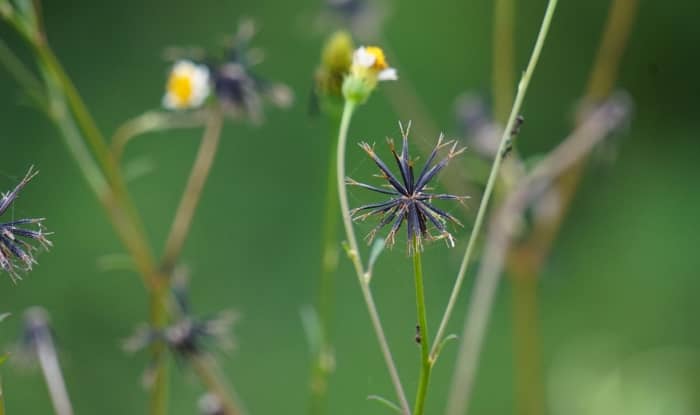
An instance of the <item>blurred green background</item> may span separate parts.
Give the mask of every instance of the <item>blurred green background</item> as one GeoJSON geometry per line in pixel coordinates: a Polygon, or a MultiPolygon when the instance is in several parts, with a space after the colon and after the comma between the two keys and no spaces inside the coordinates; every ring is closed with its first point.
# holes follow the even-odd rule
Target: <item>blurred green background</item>
{"type": "MultiPolygon", "coordinates": [[[[325,32],[316,28],[321,1],[45,1],[44,12],[50,41],[105,132],[112,133],[124,120],[159,106],[168,66],[160,57],[164,46],[197,44],[214,51],[242,17],[255,17],[261,30],[254,42],[266,50],[266,61],[258,68],[266,77],[290,84],[298,101],[289,111],[269,110],[263,126],[229,122],[183,258],[191,268],[194,310],[203,314],[234,307],[243,317],[235,329],[237,350],[221,357],[226,372],[252,414],[300,414],[306,411],[308,351],[299,316],[301,307],[314,301],[327,148],[330,139],[326,123],[308,116],[306,100],[325,32]]],[[[621,69],[619,87],[633,95],[636,113],[618,146],[615,163],[592,162],[540,284],[540,314],[547,411],[553,414],[698,414],[698,325],[699,260],[698,124],[700,11],[695,0],[670,2],[641,1],[639,13],[621,69]]],[[[97,259],[123,250],[102,211],[64,147],[58,133],[41,114],[23,104],[18,87],[2,69],[0,189],[10,189],[32,163],[42,171],[14,206],[13,216],[45,216],[56,247],[40,257],[40,265],[15,287],[8,278],[0,278],[0,310],[15,314],[0,329],[0,344],[9,349],[19,334],[22,310],[42,304],[51,314],[70,393],[78,414],[144,414],[147,400],[139,379],[148,362],[146,353],[127,356],[119,344],[147,314],[147,301],[138,277],[129,273],[100,271],[97,259]]],[[[489,93],[491,67],[491,1],[453,1],[430,2],[411,0],[392,3],[382,31],[398,58],[400,76],[410,79],[438,125],[448,133],[455,133],[453,100],[466,90],[489,93]]],[[[566,135],[594,57],[609,1],[561,2],[523,109],[527,122],[518,140],[524,155],[547,151],[566,135]]],[[[338,276],[336,329],[337,367],[330,388],[332,414],[381,414],[389,410],[365,398],[371,394],[394,398],[354,275],[343,258],[338,276]]],[[[154,172],[129,184],[155,246],[161,247],[198,144],[199,130],[150,134],[128,147],[127,160],[147,156],[157,166],[154,172]]],[[[399,246],[381,257],[374,283],[375,295],[408,392],[413,395],[418,374],[418,352],[413,341],[415,315],[410,263],[399,246]]],[[[480,366],[471,413],[515,413],[511,293],[507,282],[501,286],[480,366]]],[[[461,244],[450,252],[441,243],[428,246],[425,255],[429,319],[434,329],[448,296],[468,234],[468,228],[456,235],[461,244]]],[[[52,411],[40,373],[5,364],[1,369],[9,414],[44,414],[52,411]]],[[[380,92],[358,112],[350,131],[350,143],[365,139],[379,142],[387,135],[397,135],[397,116],[380,92]]],[[[516,45],[518,70],[526,65],[546,1],[517,1],[516,45]]],[[[193,414],[202,388],[185,366],[175,365],[172,372],[171,414],[193,414]]],[[[434,373],[427,413],[442,412],[457,343],[447,347],[434,373]]],[[[372,166],[351,144],[348,173],[361,180],[374,173],[372,166]]],[[[28,51],[7,26],[0,26],[0,35],[30,63],[28,51]]],[[[452,326],[455,333],[461,327],[467,296],[463,295],[452,326]]],[[[446,174],[469,169],[469,165],[454,163],[446,174]]],[[[364,196],[350,193],[353,205],[364,196]]],[[[413,137],[432,142],[435,137],[413,137]]]]}

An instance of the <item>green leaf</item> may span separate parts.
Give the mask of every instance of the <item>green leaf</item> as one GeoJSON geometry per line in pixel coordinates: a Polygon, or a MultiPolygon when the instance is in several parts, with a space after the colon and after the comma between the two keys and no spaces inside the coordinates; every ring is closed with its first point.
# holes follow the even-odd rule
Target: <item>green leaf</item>
{"type": "Polygon", "coordinates": [[[372,246],[370,253],[368,265],[368,272],[371,273],[375,263],[383,251],[386,245],[384,238],[379,237],[375,239],[375,240],[372,246]]]}
{"type": "Polygon", "coordinates": [[[369,395],[366,399],[376,401],[393,410],[398,413],[402,413],[400,407],[396,404],[387,399],[377,395],[369,395]]]}

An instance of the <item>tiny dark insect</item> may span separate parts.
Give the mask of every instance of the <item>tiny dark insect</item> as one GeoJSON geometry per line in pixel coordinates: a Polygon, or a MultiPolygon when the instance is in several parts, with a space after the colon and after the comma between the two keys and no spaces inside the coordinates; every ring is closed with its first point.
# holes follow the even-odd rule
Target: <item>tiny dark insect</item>
{"type": "Polygon", "coordinates": [[[422,340],[421,331],[420,325],[416,325],[416,330],[415,341],[417,344],[421,344],[422,340]]]}

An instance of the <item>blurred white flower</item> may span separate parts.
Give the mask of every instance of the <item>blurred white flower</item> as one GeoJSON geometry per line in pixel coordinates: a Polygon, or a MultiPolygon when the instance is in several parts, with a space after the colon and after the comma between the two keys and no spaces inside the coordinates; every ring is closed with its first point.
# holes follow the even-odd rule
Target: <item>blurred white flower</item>
{"type": "Polygon", "coordinates": [[[166,92],[163,98],[163,105],[165,108],[178,110],[194,108],[201,106],[210,93],[210,77],[209,70],[205,65],[197,64],[188,60],[181,60],[176,62],[171,70],[166,86],[166,92]]]}

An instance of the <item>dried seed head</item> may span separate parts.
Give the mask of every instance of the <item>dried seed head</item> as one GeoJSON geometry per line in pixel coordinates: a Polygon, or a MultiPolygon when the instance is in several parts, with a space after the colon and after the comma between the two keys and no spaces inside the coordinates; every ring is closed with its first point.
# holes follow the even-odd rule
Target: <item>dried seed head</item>
{"type": "MultiPolygon", "coordinates": [[[[0,268],[9,274],[13,282],[21,280],[20,272],[29,271],[36,262],[35,255],[41,248],[48,249],[53,245],[47,238],[48,234],[43,226],[44,218],[23,218],[0,223],[0,268]],[[32,241],[37,242],[39,246],[30,244],[32,241]],[[31,229],[32,224],[35,228],[31,229]]],[[[0,217],[2,217],[13,204],[18,197],[20,192],[38,172],[30,168],[26,175],[12,191],[2,194],[0,201],[0,217]]]]}
{"type": "Polygon", "coordinates": [[[417,177],[414,171],[414,163],[409,154],[408,145],[409,124],[405,129],[400,123],[402,138],[402,147],[399,154],[391,139],[387,141],[399,171],[398,175],[394,174],[368,143],[363,142],[359,145],[375,163],[381,172],[380,177],[387,181],[388,185],[384,187],[378,187],[358,182],[348,177],[346,183],[389,196],[388,200],[358,207],[351,211],[354,220],[364,220],[372,216],[377,216],[380,222],[367,234],[370,242],[379,230],[387,226],[390,227],[386,240],[388,245],[394,244],[397,233],[405,221],[407,228],[407,240],[410,254],[413,250],[412,241],[416,240],[420,249],[423,240],[445,239],[449,247],[454,245],[454,238],[447,229],[447,222],[462,225],[455,217],[434,205],[434,200],[452,200],[463,201],[465,197],[443,194],[430,193],[428,185],[447,164],[450,160],[463,152],[465,148],[458,148],[455,141],[444,141],[442,134],[417,177]],[[447,155],[441,160],[436,162],[437,153],[444,148],[449,148],[447,155]],[[436,234],[431,233],[431,229],[436,230],[436,234]]]}

